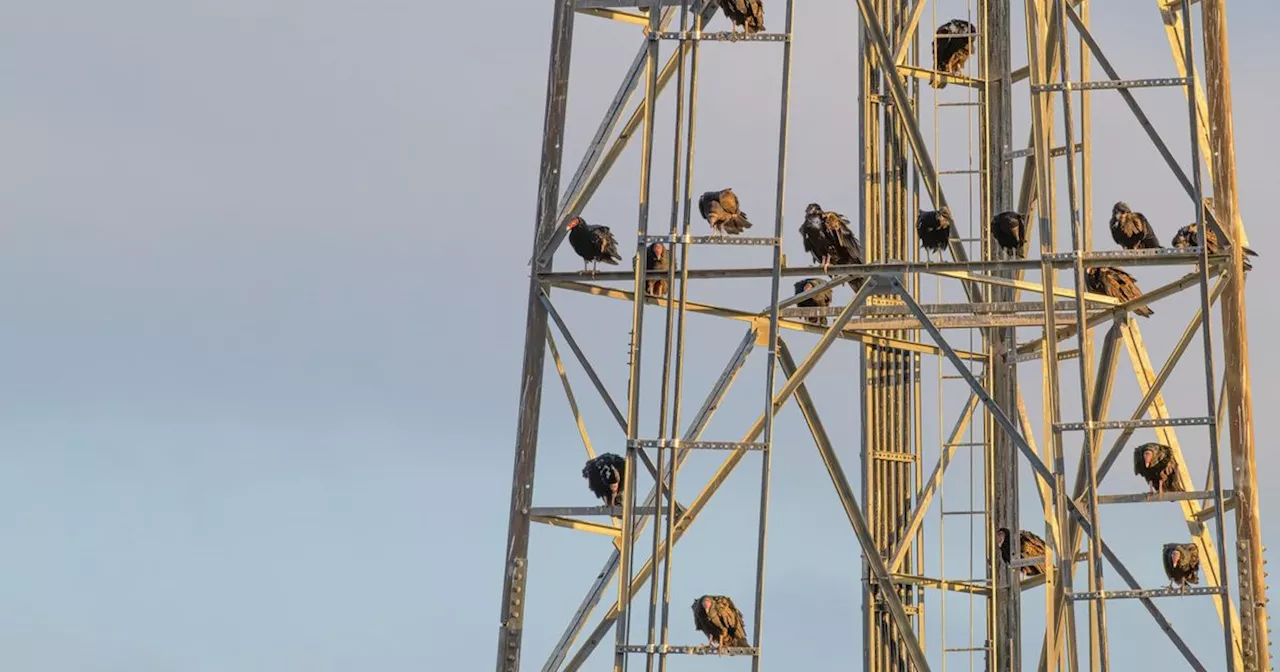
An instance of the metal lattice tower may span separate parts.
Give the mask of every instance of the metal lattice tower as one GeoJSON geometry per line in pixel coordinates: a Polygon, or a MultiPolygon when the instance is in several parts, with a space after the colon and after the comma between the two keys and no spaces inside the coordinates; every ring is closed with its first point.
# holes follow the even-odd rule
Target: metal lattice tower
{"type": "Polygon", "coordinates": [[[1224,0],[1155,0],[1176,69],[1122,78],[1089,28],[1111,10],[1081,0],[855,0],[859,13],[859,223],[867,264],[831,267],[823,287],[784,297],[784,280],[825,275],[820,267],[787,265],[784,248],[796,249],[797,208],[785,202],[793,41],[793,0],[765,0],[772,32],[731,36],[714,0],[556,0],[497,659],[498,672],[520,669],[529,587],[539,572],[528,563],[533,522],[605,535],[613,547],[578,608],[561,609],[566,628],[540,670],[576,670],[611,657],[614,670],[667,668],[670,656],[707,652],[673,631],[674,618],[687,619],[687,597],[671,595],[672,550],[740,462],[760,466],[754,601],[738,595],[752,646],[730,651],[760,670],[767,648],[764,586],[774,415],[795,401],[863,552],[863,669],[874,672],[941,669],[957,654],[987,670],[1016,671],[1039,649],[1039,670],[1112,670],[1110,603],[1137,599],[1192,669],[1271,670],[1253,441],[1244,292],[1245,228],[1238,212],[1224,0]],[[701,49],[710,40],[730,49],[774,49],[782,63],[774,221],[758,216],[752,237],[693,236],[698,189],[724,186],[694,174],[701,49]],[[1109,235],[1092,197],[1093,125],[1135,120],[1168,166],[1169,193],[1186,192],[1186,218],[1217,234],[1222,249],[1098,250],[1109,235]],[[561,357],[565,344],[625,436],[626,483],[621,510],[579,505],[584,492],[539,492],[539,499],[565,505],[533,506],[545,366],[554,364],[588,456],[595,454],[561,357]],[[623,222],[608,222],[641,263],[650,242],[665,242],[673,251],[669,299],[646,296],[644,266],[588,277],[551,268],[570,219],[589,210],[592,197],[632,140],[641,144],[637,236],[622,235],[623,222]],[[573,33],[586,16],[641,25],[640,47],[575,174],[561,175],[573,33]],[[1170,516],[1174,501],[1200,554],[1203,585],[1184,592],[1142,585],[1108,541],[1108,503],[1146,506],[1153,516],[1170,516]],[[861,353],[861,488],[847,474],[805,382],[830,349],[849,347],[861,353]],[[628,384],[623,404],[616,402],[552,298],[552,290],[631,304],[628,384]],[[1103,494],[1098,490],[1139,431],[1172,448],[1191,492],[1103,494]],[[705,357],[685,344],[693,315],[737,320],[747,328],[709,393],[685,409],[685,364],[705,357]],[[754,350],[767,361],[760,413],[735,442],[706,441],[702,434],[754,350]],[[1174,269],[1183,275],[1128,302],[1085,290],[1087,268],[1174,269]],[[933,71],[931,27],[964,17],[978,28],[965,76],[933,71]],[[1192,650],[1161,605],[1212,602],[1223,630],[1220,650],[1192,650]],[[1168,140],[1155,129],[1132,89],[1178,87],[1186,94],[1186,136],[1168,140]],[[918,212],[946,205],[956,214],[948,261],[922,261],[914,226],[918,212]],[[692,302],[688,288],[712,280],[768,279],[768,294],[739,296],[755,305],[735,307],[692,302]],[[1009,209],[1024,214],[1033,232],[1025,258],[1008,258],[991,242],[988,221],[1009,209]],[[1203,405],[1173,414],[1162,390],[1176,368],[1199,360],[1203,405]],[[773,253],[768,267],[699,268],[699,247],[764,246],[773,253]],[[659,106],[670,104],[673,170],[669,213],[653,178],[659,106]],[[1045,560],[1021,557],[1016,533],[1009,564],[995,550],[995,529],[1043,531],[1045,560]],[[727,455],[706,484],[696,491],[677,478],[686,459],[699,450],[727,455]],[[1188,324],[1162,314],[1138,322],[1133,311],[1185,293],[1200,307],[1188,324]],[[1162,367],[1153,366],[1141,327],[1183,331],[1162,367]],[[799,308],[801,300],[861,278],[867,280],[843,306],[799,308]],[[947,628],[947,599],[969,600],[968,640],[953,647],[947,628]],[[1141,397],[1132,411],[1112,401],[1121,363],[1127,356],[1141,397]],[[1134,119],[1093,119],[1093,96],[1119,96],[1134,119]],[[807,332],[820,338],[798,361],[782,332],[807,332]],[[1014,149],[1015,111],[1029,111],[1029,142],[1014,149]],[[969,150],[943,140],[938,128],[959,128],[969,150]],[[939,619],[943,642],[926,648],[926,625],[939,619]],[[646,342],[645,322],[661,321],[662,343],[646,342]],[[958,504],[945,493],[959,478],[970,501],[958,504]],[[960,567],[949,546],[969,545],[969,567],[960,567]],[[1206,440],[1180,445],[1178,433],[1198,430],[1206,440]],[[662,372],[654,381],[640,364],[656,359],[662,372]],[[1193,480],[1189,463],[1205,464],[1205,480],[1193,480]],[[641,416],[642,403],[657,409],[657,424],[641,416]],[[930,420],[925,398],[937,399],[937,422],[930,420]],[[1024,579],[1020,570],[1034,564],[1043,573],[1024,579]],[[969,460],[968,474],[953,475],[958,460],[969,460]],[[930,94],[931,77],[950,84],[930,94]],[[1014,62],[1024,40],[1026,66],[1014,62]],[[802,319],[828,317],[827,328],[802,319]],[[1171,147],[1191,154],[1180,163],[1171,147]]]}

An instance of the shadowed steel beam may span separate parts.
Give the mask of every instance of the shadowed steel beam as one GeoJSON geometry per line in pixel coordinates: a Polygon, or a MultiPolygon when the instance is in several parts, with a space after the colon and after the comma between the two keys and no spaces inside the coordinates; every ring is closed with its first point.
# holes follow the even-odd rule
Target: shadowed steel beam
{"type": "MultiPolygon", "coordinates": [[[[834,342],[836,333],[866,299],[878,284],[878,277],[873,277],[856,293],[849,306],[812,350],[775,396],[771,409],[767,413],[777,413],[834,342]]],[[[678,542],[731,472],[749,451],[737,448],[724,462],[674,526],[674,536],[661,544],[659,555],[665,553],[666,547],[678,542]]],[[[572,672],[580,668],[616,622],[619,613],[616,603],[603,618],[564,669],[568,672],[572,672]]],[[[637,592],[652,575],[655,569],[652,558],[635,575],[631,585],[631,593],[637,592]]],[[[764,431],[766,413],[762,413],[739,443],[747,444],[756,441],[764,431]]]]}
{"type": "MultiPolygon", "coordinates": [[[[1205,65],[1205,86],[1207,103],[1211,169],[1213,177],[1215,213],[1218,221],[1228,223],[1233,244],[1228,270],[1230,282],[1223,297],[1221,312],[1225,376],[1227,390],[1230,451],[1236,497],[1237,570],[1244,627],[1243,637],[1249,641],[1246,659],[1253,668],[1261,671],[1271,669],[1269,622],[1257,483],[1253,410],[1245,297],[1244,250],[1247,239],[1239,211],[1232,103],[1232,98],[1225,2],[1221,0],[1203,0],[1201,10],[1205,65]]],[[[1184,30],[1189,29],[1189,21],[1184,21],[1184,30]]]]}
{"type": "MultiPolygon", "coordinates": [[[[842,505],[858,539],[871,570],[872,576],[879,588],[879,596],[884,602],[898,630],[898,634],[917,670],[927,672],[930,668],[916,635],[914,625],[906,613],[898,594],[892,577],[882,558],[849,482],[806,388],[801,383],[796,390],[796,401],[810,430],[842,505]]],[[[784,342],[779,339],[779,356],[783,370],[789,377],[793,377],[797,369],[793,358],[784,342]]]]}
{"type": "MultiPolygon", "coordinates": [[[[615,548],[562,635],[543,667],[541,672],[553,672],[560,668],[573,642],[577,637],[617,571],[620,558],[620,552],[615,548]]],[[[697,441],[720,406],[722,400],[743,367],[754,346],[755,330],[748,330],[704,402],[684,436],[684,440],[697,441]]],[[[657,489],[652,487],[641,508],[652,508],[656,501],[657,489]]],[[[678,470],[690,451],[684,451],[677,454],[674,469],[678,470]]],[[[637,523],[637,534],[646,522],[647,518],[641,518],[637,523]]]]}
{"type": "Polygon", "coordinates": [[[957,447],[956,443],[967,427],[978,404],[977,394],[971,392],[965,405],[945,444],[943,445],[939,459],[919,496],[918,501],[906,527],[900,537],[898,548],[894,551],[888,564],[888,571],[897,573],[911,547],[911,540],[922,525],[936,490],[941,483],[946,467],[950,464],[951,458],[957,447]]]}
{"type": "Polygon", "coordinates": [[[1004,412],[964,364],[964,360],[959,357],[942,334],[898,280],[895,278],[890,280],[890,285],[907,307],[920,321],[924,329],[928,331],[935,344],[939,346],[963,379],[969,384],[973,391],[987,408],[992,417],[1025,456],[1033,469],[1043,479],[1053,482],[1053,474],[1035,452],[1031,450],[1026,440],[1004,412]]]}
{"type": "MultiPolygon", "coordinates": [[[[496,658],[496,672],[518,672],[523,638],[530,525],[528,510],[532,503],[546,351],[547,311],[538,299],[543,293],[537,274],[551,269],[548,264],[533,264],[527,296],[526,332],[520,381],[519,406],[513,462],[513,467],[496,658]]],[[[573,0],[557,0],[554,5],[544,117],[544,124],[532,249],[535,253],[547,232],[554,224],[554,208],[559,193],[574,20],[573,0]]]]}
{"type": "Polygon", "coordinates": [[[563,386],[568,404],[572,414],[589,459],[593,459],[595,455],[589,436],[580,412],[568,378],[567,373],[551,332],[547,329],[546,334],[547,345],[563,386]]]}

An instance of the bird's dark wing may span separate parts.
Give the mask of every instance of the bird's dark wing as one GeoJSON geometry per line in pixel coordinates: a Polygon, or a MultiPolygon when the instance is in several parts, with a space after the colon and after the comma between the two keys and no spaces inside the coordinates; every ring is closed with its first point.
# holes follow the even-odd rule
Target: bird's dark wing
{"type": "Polygon", "coordinates": [[[713,205],[718,205],[717,201],[718,197],[718,192],[706,192],[699,198],[699,209],[700,213],[704,219],[709,219],[711,215],[713,205]]]}
{"type": "Polygon", "coordinates": [[[1162,549],[1162,564],[1167,577],[1172,581],[1176,580],[1177,568],[1173,565],[1171,555],[1173,550],[1177,549],[1177,544],[1166,544],[1162,549]]]}

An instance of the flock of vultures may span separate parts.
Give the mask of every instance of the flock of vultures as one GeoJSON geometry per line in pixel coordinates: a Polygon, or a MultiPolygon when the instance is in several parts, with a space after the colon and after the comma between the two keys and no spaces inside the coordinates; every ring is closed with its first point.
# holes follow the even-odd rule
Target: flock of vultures
{"type": "MultiPolygon", "coordinates": [[[[807,206],[800,232],[805,250],[826,272],[831,265],[844,266],[864,264],[863,251],[846,217],[814,203],[807,206]]],[[[695,626],[715,649],[749,646],[742,613],[728,596],[703,595],[692,604],[695,626]]],[[[946,87],[944,75],[959,75],[970,55],[977,28],[967,21],[955,19],[938,28],[934,43],[935,71],[930,84],[939,89],[946,87]]],[[[1149,442],[1134,450],[1134,472],[1145,479],[1154,493],[1187,491],[1171,447],[1149,442]]],[[[607,226],[591,225],[579,216],[567,223],[570,246],[594,272],[600,262],[616,266],[621,259],[614,236],[607,226]]],[[[753,226],[732,189],[705,192],[699,199],[699,211],[716,235],[740,235],[753,226]]],[[[607,452],[587,462],[582,471],[591,492],[611,507],[620,506],[625,474],[625,459],[607,452]]],[[[1134,212],[1126,203],[1118,202],[1113,207],[1110,223],[1111,236],[1120,247],[1131,250],[1162,248],[1152,226],[1141,212],[1134,212]]],[[[1199,550],[1195,544],[1165,544],[1160,556],[1171,587],[1199,583],[1199,550]]],[[[920,213],[916,223],[919,240],[928,257],[945,252],[953,238],[953,218],[947,207],[920,213]]],[[[1024,258],[1028,240],[1026,218],[1018,212],[1005,212],[994,216],[989,229],[995,243],[1008,258],[1024,258]]],[[[1142,295],[1133,275],[1114,267],[1092,267],[1086,271],[1087,290],[1128,302],[1142,295]]],[[[761,0],[720,0],[721,8],[734,25],[749,34],[765,30],[761,0]]],[[[1019,564],[1022,576],[1043,575],[1044,540],[1024,529],[1018,534],[1022,560],[1042,559],[1037,563],[1019,564]]],[[[646,271],[669,271],[669,256],[663,243],[655,242],[646,249],[646,271]]],[[[1196,223],[1181,228],[1171,241],[1178,248],[1196,247],[1198,240],[1196,223]]],[[[1011,561],[1010,534],[1002,527],[995,532],[996,545],[1005,564],[1011,561]]],[[[833,296],[830,288],[797,304],[801,307],[830,307],[833,296]]],[[[667,279],[655,278],[645,281],[648,295],[666,296],[667,279]]],[[[813,290],[823,282],[817,277],[795,283],[796,294],[813,290]]],[[[1218,253],[1218,241],[1212,230],[1205,230],[1208,252],[1218,253]]],[[[1152,309],[1142,305],[1134,311],[1141,316],[1153,315],[1152,309]]],[[[814,324],[826,325],[826,317],[806,318],[814,324]]],[[[852,283],[856,293],[863,280],[852,283]]]]}

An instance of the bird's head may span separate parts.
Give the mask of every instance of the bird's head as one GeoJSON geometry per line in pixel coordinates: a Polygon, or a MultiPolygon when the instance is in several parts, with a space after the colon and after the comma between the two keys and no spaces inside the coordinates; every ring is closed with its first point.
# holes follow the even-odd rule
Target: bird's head
{"type": "Polygon", "coordinates": [[[580,225],[585,224],[585,220],[580,217],[574,217],[569,220],[566,226],[566,230],[572,231],[576,227],[580,225]]]}
{"type": "Polygon", "coordinates": [[[1113,207],[1113,215],[1123,213],[1127,213],[1131,212],[1130,206],[1126,203],[1122,201],[1117,201],[1113,207]]]}
{"type": "Polygon", "coordinates": [[[706,611],[710,611],[712,608],[712,599],[708,596],[704,596],[701,600],[701,604],[702,608],[706,611]]]}
{"type": "Polygon", "coordinates": [[[1152,448],[1148,447],[1143,450],[1143,461],[1145,467],[1151,467],[1155,456],[1155,452],[1152,448]]]}
{"type": "Polygon", "coordinates": [[[806,207],[805,212],[806,218],[811,217],[820,217],[823,213],[822,207],[816,203],[811,203],[806,207]]]}
{"type": "Polygon", "coordinates": [[[661,259],[665,253],[665,245],[660,242],[655,242],[650,246],[650,250],[655,258],[661,259]]]}
{"type": "Polygon", "coordinates": [[[1006,541],[1008,534],[1008,530],[1004,528],[1000,528],[996,530],[995,536],[996,546],[1003,547],[1006,541]]]}
{"type": "Polygon", "coordinates": [[[1179,562],[1181,557],[1181,551],[1177,547],[1170,549],[1169,554],[1170,563],[1176,566],[1179,562]]]}
{"type": "Polygon", "coordinates": [[[951,219],[951,211],[949,206],[942,206],[938,211],[939,215],[944,218],[951,219]]]}
{"type": "Polygon", "coordinates": [[[803,292],[811,291],[817,287],[817,281],[810,279],[811,280],[806,280],[802,288],[803,292]]]}

